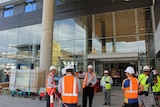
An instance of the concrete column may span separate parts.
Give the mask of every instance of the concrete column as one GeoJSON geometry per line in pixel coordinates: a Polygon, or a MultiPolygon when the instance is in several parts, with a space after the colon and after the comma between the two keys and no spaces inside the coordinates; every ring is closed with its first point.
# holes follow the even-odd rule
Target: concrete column
{"type": "Polygon", "coordinates": [[[42,21],[42,33],[40,53],[40,69],[45,71],[45,78],[44,78],[45,80],[49,72],[49,68],[52,64],[52,52],[53,36],[53,30],[54,14],[54,0],[43,0],[43,6],[42,21]]]}

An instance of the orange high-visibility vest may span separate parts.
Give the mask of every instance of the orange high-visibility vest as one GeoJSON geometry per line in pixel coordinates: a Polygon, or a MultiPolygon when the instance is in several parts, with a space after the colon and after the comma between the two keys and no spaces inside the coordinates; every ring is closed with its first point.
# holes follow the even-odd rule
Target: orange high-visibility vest
{"type": "Polygon", "coordinates": [[[127,98],[138,98],[138,88],[139,82],[137,78],[133,77],[129,77],[130,82],[130,86],[126,88],[125,89],[124,96],[127,98]]]}
{"type": "Polygon", "coordinates": [[[64,76],[61,81],[62,81],[62,93],[61,94],[62,98],[62,102],[64,103],[73,104],[78,103],[78,81],[76,77],[72,76],[64,76]]]}
{"type": "MultiPolygon", "coordinates": [[[[52,91],[55,92],[56,90],[56,88],[49,87],[48,84],[48,78],[46,81],[46,92],[50,95],[52,91]]],[[[47,79],[50,75],[51,76],[53,80],[52,79],[52,84],[55,85],[56,85],[54,78],[54,75],[50,73],[49,72],[47,79]]]]}
{"type": "MultiPolygon", "coordinates": [[[[85,75],[85,76],[83,80],[83,86],[82,86],[84,89],[87,84],[88,76],[88,71],[85,75]]],[[[91,81],[94,77],[94,73],[92,73],[92,75],[90,79],[88,80],[91,81]]]]}

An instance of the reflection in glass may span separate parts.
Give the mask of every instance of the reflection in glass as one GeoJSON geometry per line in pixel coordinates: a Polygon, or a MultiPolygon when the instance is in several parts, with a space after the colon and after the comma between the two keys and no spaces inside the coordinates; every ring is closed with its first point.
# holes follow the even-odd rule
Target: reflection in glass
{"type": "Polygon", "coordinates": [[[54,32],[55,30],[54,35],[54,40],[56,41],[69,40],[73,40],[75,35],[75,22],[72,18],[70,19],[63,20],[59,21],[56,21],[54,24],[54,32]]]}
{"type": "Polygon", "coordinates": [[[95,22],[95,31],[96,37],[104,37],[113,36],[113,21],[112,14],[110,13],[105,13],[103,14],[99,14],[95,15],[95,19],[94,24],[95,22]]]}
{"type": "Polygon", "coordinates": [[[12,68],[14,64],[14,68],[17,67],[17,65],[24,65],[28,67],[30,70],[30,63],[36,63],[36,65],[39,61],[39,52],[40,48],[41,34],[41,24],[36,24],[38,25],[35,25],[19,28],[12,29],[0,32],[0,57],[0,65],[5,67],[11,65],[12,65],[12,68]]]}
{"type": "Polygon", "coordinates": [[[126,36],[124,37],[117,37],[116,40],[116,53],[123,53],[134,52],[138,52],[138,47],[137,49],[138,45],[138,42],[136,40],[136,36],[126,36]]]}

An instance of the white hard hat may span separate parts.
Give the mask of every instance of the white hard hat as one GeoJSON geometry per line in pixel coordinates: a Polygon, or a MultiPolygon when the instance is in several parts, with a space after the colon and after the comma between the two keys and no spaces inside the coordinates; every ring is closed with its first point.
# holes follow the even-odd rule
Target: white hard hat
{"type": "Polygon", "coordinates": [[[92,65],[88,65],[87,69],[88,68],[93,68],[93,66],[92,65]]]}
{"type": "Polygon", "coordinates": [[[146,64],[143,68],[143,71],[149,71],[150,69],[151,68],[147,65],[146,64]]]}
{"type": "Polygon", "coordinates": [[[135,72],[133,68],[134,67],[128,66],[125,71],[126,72],[130,74],[134,74],[135,72]]]}
{"type": "Polygon", "coordinates": [[[54,69],[55,71],[57,69],[56,66],[50,66],[49,71],[50,69],[50,71],[54,69]]]}
{"type": "Polygon", "coordinates": [[[66,68],[66,70],[70,69],[74,69],[75,68],[71,65],[67,65],[69,66],[66,66],[65,70],[66,68]]]}
{"type": "Polygon", "coordinates": [[[105,70],[104,73],[109,73],[109,71],[107,70],[105,70]]]}
{"type": "Polygon", "coordinates": [[[62,75],[65,75],[66,73],[66,69],[64,67],[61,72],[62,72],[62,75]]]}

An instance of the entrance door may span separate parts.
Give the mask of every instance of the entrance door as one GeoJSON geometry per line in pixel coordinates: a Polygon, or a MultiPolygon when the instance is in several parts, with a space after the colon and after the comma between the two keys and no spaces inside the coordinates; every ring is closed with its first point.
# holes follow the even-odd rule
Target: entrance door
{"type": "Polygon", "coordinates": [[[138,69],[138,63],[136,61],[128,62],[100,62],[96,61],[95,64],[96,62],[95,66],[95,70],[100,77],[103,75],[103,71],[106,69],[110,71],[109,72],[110,76],[113,78],[114,84],[112,85],[121,85],[122,80],[125,78],[126,78],[124,70],[127,68],[125,67],[131,66],[135,69],[135,73],[138,69]]]}

